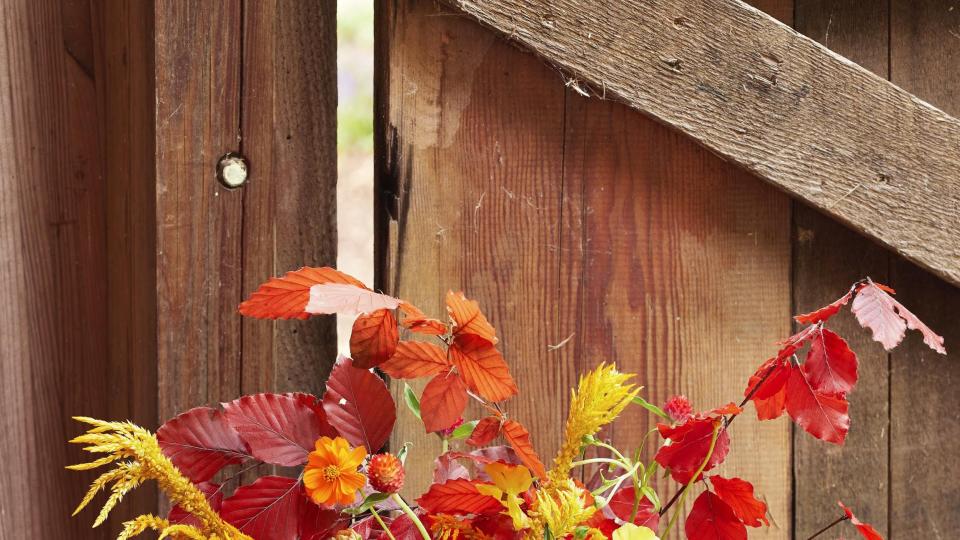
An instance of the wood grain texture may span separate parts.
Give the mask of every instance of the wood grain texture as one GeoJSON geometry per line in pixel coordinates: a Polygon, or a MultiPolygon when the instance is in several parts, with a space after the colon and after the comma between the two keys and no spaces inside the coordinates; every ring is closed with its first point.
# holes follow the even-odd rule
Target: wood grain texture
{"type": "MultiPolygon", "coordinates": [[[[960,529],[960,488],[949,479],[960,477],[960,423],[956,414],[960,407],[960,367],[957,352],[960,341],[960,323],[956,313],[960,302],[960,291],[902,259],[893,259],[891,275],[900,300],[923,320],[945,337],[948,355],[939,355],[930,350],[914,334],[891,354],[891,461],[890,538],[950,538],[960,529]]],[[[960,39],[956,36],[960,21],[960,4],[930,0],[907,3],[893,2],[891,16],[891,78],[893,82],[953,114],[960,114],[960,97],[953,91],[960,82],[960,39]]]]}
{"type": "MultiPolygon", "coordinates": [[[[581,202],[565,205],[564,221],[575,233],[563,251],[564,262],[577,257],[580,273],[569,285],[578,290],[579,315],[563,322],[575,325],[576,341],[569,354],[581,363],[616,361],[623,370],[637,373],[649,401],[663,404],[672,394],[687,394],[699,410],[738,400],[743,386],[760,361],[772,353],[771,344],[789,331],[789,198],[674,133],[619,104],[572,96],[568,97],[564,185],[565,199],[581,202]]],[[[732,451],[720,472],[749,479],[768,503],[775,526],[750,534],[756,538],[782,538],[791,522],[789,425],[783,422],[760,423],[747,415],[731,428],[732,451]],[[753,449],[765,448],[760,456],[753,449]]],[[[636,448],[657,421],[637,408],[620,419],[606,435],[625,449],[636,448]]],[[[665,480],[658,491],[666,498],[675,491],[675,483],[665,480]]],[[[649,459],[656,447],[648,447],[649,459]]]]}
{"type": "MultiPolygon", "coordinates": [[[[555,73],[534,57],[521,52],[467,18],[439,9],[430,1],[391,1],[378,15],[378,36],[388,40],[377,65],[390,67],[381,82],[388,95],[378,95],[382,126],[378,188],[383,197],[380,230],[389,234],[378,281],[386,291],[409,300],[434,316],[444,315],[443,298],[448,289],[461,290],[476,300],[499,332],[500,346],[520,387],[520,396],[505,403],[508,413],[531,429],[535,447],[548,461],[558,447],[568,391],[575,381],[574,366],[558,362],[547,347],[564,339],[569,326],[557,327],[558,279],[560,268],[559,233],[563,145],[564,87],[555,73]]],[[[436,437],[424,434],[422,424],[404,410],[400,414],[392,443],[414,442],[415,457],[436,455],[440,449],[436,437]]],[[[407,493],[419,496],[431,479],[432,461],[425,458],[407,460],[407,493]]]]}
{"type": "Polygon", "coordinates": [[[227,190],[217,182],[214,173],[219,156],[236,149],[239,137],[241,13],[239,0],[221,2],[159,2],[156,6],[156,108],[157,196],[158,336],[159,410],[161,418],[169,418],[193,406],[235,398],[241,390],[241,331],[236,306],[241,298],[242,262],[242,190],[227,190]]]}
{"type": "MultiPolygon", "coordinates": [[[[819,442],[798,428],[794,430],[795,533],[796,538],[805,538],[839,516],[836,499],[845,501],[882,533],[887,534],[888,502],[891,487],[888,481],[890,432],[889,419],[889,355],[877,346],[848,311],[831,320],[829,326],[845,338],[858,356],[860,366],[858,387],[849,397],[852,426],[844,446],[840,447],[819,442]]],[[[802,202],[795,202],[793,234],[794,310],[797,314],[809,312],[838,298],[855,281],[867,276],[884,283],[888,282],[890,252],[802,202]]],[[[843,0],[797,0],[795,29],[883,77],[888,75],[888,7],[886,2],[862,2],[843,0]]]]}
{"type": "MultiPolygon", "coordinates": [[[[337,167],[336,144],[336,6],[334,2],[305,3],[292,0],[244,1],[243,33],[242,153],[250,160],[251,178],[243,190],[243,294],[248,294],[268,278],[302,266],[334,266],[336,261],[336,187],[337,167]]],[[[333,316],[301,321],[267,321],[243,319],[242,393],[266,391],[299,391],[319,393],[336,357],[336,330],[333,316]]]]}
{"type": "MultiPolygon", "coordinates": [[[[88,460],[80,449],[65,442],[83,430],[69,416],[79,414],[107,417],[114,414],[152,423],[155,417],[155,357],[151,353],[151,300],[135,290],[152,282],[154,261],[130,245],[111,242],[120,237],[142,240],[152,238],[153,222],[133,225],[111,212],[122,200],[152,201],[152,175],[142,169],[142,182],[133,186],[128,177],[118,178],[116,166],[107,161],[129,139],[152,127],[152,88],[127,83],[143,73],[137,66],[109,62],[114,55],[125,54],[134,61],[143,52],[141,36],[100,33],[106,19],[126,29],[116,2],[91,4],[73,0],[65,2],[8,2],[0,6],[0,84],[5,90],[0,96],[0,260],[1,305],[0,316],[0,402],[3,408],[0,472],[0,538],[112,538],[108,527],[92,531],[90,511],[72,520],[69,516],[96,474],[66,471],[65,465],[88,460]],[[143,272],[118,283],[115,270],[131,263],[143,272]]],[[[152,168],[152,141],[145,146],[125,149],[152,168]]],[[[153,498],[149,490],[130,507],[133,511],[149,506],[153,498]]],[[[149,28],[151,17],[139,14],[136,27],[149,28]]],[[[109,521],[112,527],[125,513],[120,511],[109,521]]]]}
{"type": "Polygon", "coordinates": [[[960,283],[960,243],[952,232],[960,226],[960,162],[955,151],[960,142],[960,122],[738,0],[659,0],[654,2],[565,0],[449,0],[466,12],[548,59],[566,72],[569,83],[593,95],[619,99],[694,138],[703,145],[955,283],[960,283]]]}

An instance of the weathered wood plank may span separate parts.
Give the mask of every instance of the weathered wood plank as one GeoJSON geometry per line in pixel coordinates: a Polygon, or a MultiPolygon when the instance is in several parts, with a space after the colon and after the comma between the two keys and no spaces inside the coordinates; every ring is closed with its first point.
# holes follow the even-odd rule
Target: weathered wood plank
{"type": "MultiPolygon", "coordinates": [[[[520,396],[505,403],[507,411],[530,428],[535,446],[548,460],[558,447],[568,391],[575,381],[574,366],[555,362],[547,347],[565,338],[568,327],[556,328],[560,255],[558,250],[563,146],[564,87],[554,73],[536,58],[513,47],[467,18],[440,10],[430,1],[398,0],[387,4],[379,13],[380,59],[383,72],[378,105],[382,115],[378,188],[385,199],[379,230],[389,232],[377,281],[384,289],[411,301],[432,314],[443,315],[443,296],[448,289],[461,289],[478,301],[498,330],[502,350],[520,387],[520,396]]],[[[401,411],[393,443],[413,442],[416,456],[437,455],[440,446],[407,411],[401,411]]],[[[408,459],[408,493],[421,494],[431,478],[432,460],[408,459]]]]}
{"type": "MultiPolygon", "coordinates": [[[[891,354],[891,416],[890,537],[948,538],[960,529],[960,488],[948,479],[960,477],[960,423],[957,412],[960,408],[960,366],[956,349],[960,344],[960,323],[956,313],[960,302],[960,290],[939,280],[906,261],[894,258],[891,270],[893,285],[910,309],[944,336],[948,349],[948,356],[937,355],[913,335],[891,354]]],[[[950,3],[927,0],[907,3],[893,2],[891,16],[891,80],[953,114],[960,114],[960,98],[955,91],[960,81],[960,40],[956,37],[960,23],[960,10],[950,3]]]]}
{"type": "Polygon", "coordinates": [[[585,0],[448,0],[479,20],[503,32],[565,70],[572,85],[596,95],[619,99],[696,139],[710,149],[890,247],[954,283],[960,283],[960,242],[953,232],[960,227],[960,160],[955,149],[960,145],[960,122],[738,0],[589,1],[585,0]]]}
{"type": "MultiPolygon", "coordinates": [[[[830,321],[830,327],[843,336],[858,354],[860,379],[856,390],[849,396],[852,427],[843,447],[828,445],[799,430],[794,433],[795,537],[805,538],[838,516],[837,499],[853,504],[882,533],[886,534],[890,485],[887,476],[889,465],[889,355],[877,346],[850,314],[845,312],[830,321]]],[[[793,251],[794,255],[794,306],[796,314],[808,312],[834,300],[855,281],[865,276],[888,283],[889,251],[804,204],[797,201],[794,205],[793,251]]],[[[795,25],[797,30],[885,78],[888,73],[888,6],[886,2],[861,2],[849,0],[797,0],[795,25]]]]}
{"type": "MultiPolygon", "coordinates": [[[[564,235],[568,224],[579,231],[564,244],[563,257],[580,257],[578,318],[560,322],[574,326],[577,338],[568,361],[579,369],[602,360],[615,361],[626,371],[637,372],[649,399],[659,404],[675,393],[687,394],[702,409],[737,400],[750,374],[772,351],[771,344],[788,333],[790,302],[789,198],[697,146],[694,142],[618,104],[568,96],[564,186],[565,198],[582,198],[579,207],[564,213],[564,235]]],[[[748,414],[732,427],[733,448],[722,472],[751,480],[770,506],[774,527],[751,533],[752,538],[782,538],[791,525],[790,463],[790,426],[783,422],[759,423],[748,414]]],[[[636,409],[607,433],[622,448],[636,448],[656,420],[636,409]]],[[[667,498],[675,489],[675,483],[664,481],[660,493],[667,498]]],[[[648,447],[648,459],[656,448],[648,447]]]]}
{"type": "MultiPolygon", "coordinates": [[[[98,116],[103,162],[103,174],[107,196],[105,210],[107,263],[104,276],[108,285],[107,311],[108,319],[108,367],[103,371],[90,369],[92,376],[102,377],[107,383],[109,409],[103,417],[129,419],[150,429],[157,427],[157,322],[156,187],[154,41],[154,3],[111,0],[90,3],[95,39],[95,69],[98,99],[98,116]]],[[[157,493],[152,485],[135,491],[112,514],[103,531],[93,532],[88,529],[79,537],[88,538],[99,533],[111,539],[124,520],[156,509],[157,493]]],[[[87,527],[93,518],[79,519],[87,527]]]]}
{"type": "MultiPolygon", "coordinates": [[[[247,294],[270,277],[301,266],[331,266],[336,264],[336,163],[336,4],[332,2],[305,3],[292,0],[244,1],[244,29],[242,125],[241,150],[251,166],[250,183],[243,188],[243,292],[247,294]]],[[[243,392],[288,391],[319,392],[336,356],[335,322],[331,316],[307,321],[273,322],[243,319],[243,392]]]]}
{"type": "Polygon", "coordinates": [[[232,398],[240,393],[241,332],[236,306],[241,299],[241,227],[243,190],[227,190],[217,182],[214,172],[220,155],[236,150],[239,136],[241,7],[239,0],[220,2],[159,2],[156,6],[156,108],[157,256],[158,336],[159,410],[161,418],[168,418],[193,406],[232,398]]]}

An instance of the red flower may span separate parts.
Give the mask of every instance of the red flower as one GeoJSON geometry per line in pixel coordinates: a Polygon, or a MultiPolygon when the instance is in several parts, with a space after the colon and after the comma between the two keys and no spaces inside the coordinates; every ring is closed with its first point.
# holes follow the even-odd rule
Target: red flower
{"type": "Polygon", "coordinates": [[[368,471],[370,485],[376,490],[382,493],[394,493],[399,491],[403,486],[405,475],[403,465],[397,457],[389,453],[384,453],[373,456],[369,464],[368,471]]]}
{"type": "Polygon", "coordinates": [[[693,415],[693,408],[688,398],[683,395],[674,395],[669,399],[665,405],[664,410],[675,422],[683,422],[693,415]]]}

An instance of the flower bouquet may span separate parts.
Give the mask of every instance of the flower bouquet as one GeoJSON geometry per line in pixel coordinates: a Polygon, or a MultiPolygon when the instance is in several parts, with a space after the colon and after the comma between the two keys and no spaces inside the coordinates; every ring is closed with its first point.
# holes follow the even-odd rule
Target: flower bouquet
{"type": "MultiPolygon", "coordinates": [[[[80,512],[103,489],[110,493],[93,526],[100,525],[126,494],[146,481],[154,480],[173,505],[167,516],[142,515],[124,524],[120,540],[153,530],[163,538],[236,540],[391,539],[583,539],[652,540],[682,529],[692,540],[745,539],[747,528],[769,525],[767,509],[748,481],[715,473],[731,448],[728,428],[751,401],[759,420],[772,420],[784,414],[813,437],[842,445],[850,425],[847,398],[858,380],[858,360],[844,339],[826,327],[829,319],[848,303],[859,322],[888,350],[899,344],[908,328],[920,331],[926,344],[944,354],[943,340],[893,298],[893,289],[867,279],[857,282],[838,300],[816,311],[794,317],[804,328],[780,343],[777,351],[746,381],[741,400],[698,412],[684,396],[673,397],[661,408],[644,400],[632,376],[603,363],[581,377],[572,394],[561,447],[547,467],[537,452],[528,430],[506,407],[519,390],[499,349],[496,332],[475,301],[453,291],[446,295],[447,318],[433,319],[408,302],[373,291],[354,278],[331,268],[303,268],[264,283],[238,310],[254,318],[288,319],[335,313],[357,315],[350,341],[351,358],[340,358],[331,372],[323,395],[265,393],[240,397],[217,408],[196,407],[164,423],[155,434],[133,424],[76,417],[91,429],[73,440],[101,458],[70,468],[78,470],[112,467],[95,480],[76,511],[80,512]],[[616,448],[597,434],[632,406],[661,418],[639,448],[616,448]],[[424,456],[397,441],[386,451],[397,414],[413,414],[442,441],[442,454],[424,456]],[[407,459],[434,460],[433,479],[426,492],[414,497],[401,496],[407,459]],[[404,384],[402,395],[406,410],[399,410],[379,371],[396,380],[429,378],[420,397],[404,384]],[[281,467],[287,474],[246,479],[263,463],[281,467]],[[470,400],[478,402],[482,417],[464,422],[463,415],[470,400]],[[584,466],[596,470],[588,482],[579,481],[584,466]],[[663,472],[675,485],[654,481],[663,472]],[[666,501],[657,489],[674,493],[666,501]]],[[[881,536],[842,504],[837,519],[811,537],[847,521],[869,540],[881,536]]]]}

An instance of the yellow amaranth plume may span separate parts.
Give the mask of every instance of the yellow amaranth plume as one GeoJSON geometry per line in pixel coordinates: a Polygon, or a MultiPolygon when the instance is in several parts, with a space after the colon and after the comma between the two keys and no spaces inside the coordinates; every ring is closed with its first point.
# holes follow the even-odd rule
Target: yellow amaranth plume
{"type": "Polygon", "coordinates": [[[566,424],[563,443],[548,474],[549,483],[562,483],[568,478],[573,462],[580,450],[584,436],[594,436],[601,427],[613,421],[629,404],[639,391],[634,385],[626,383],[634,375],[618,373],[615,365],[602,363],[593,371],[581,376],[577,389],[572,392],[571,403],[566,424]]]}
{"type": "Polygon", "coordinates": [[[586,503],[587,493],[568,478],[563,483],[553,484],[537,491],[535,503],[531,512],[532,525],[526,537],[528,539],[543,539],[545,529],[549,529],[552,538],[562,538],[575,532],[576,528],[587,520],[597,511],[595,507],[586,503]]]}
{"type": "Polygon", "coordinates": [[[155,436],[147,430],[129,422],[107,422],[85,417],[75,417],[75,420],[94,426],[86,433],[69,442],[89,445],[83,450],[107,455],[91,462],[67,467],[72,470],[89,470],[116,462],[116,467],[97,478],[75,511],[74,516],[88,505],[98,492],[109,488],[111,493],[93,526],[97,527],[105,521],[109,513],[127,493],[146,481],[155,480],[172,502],[198,519],[199,526],[171,524],[166,520],[152,515],[143,515],[124,523],[124,529],[117,540],[125,540],[148,530],[159,531],[161,539],[175,535],[192,540],[252,540],[220,517],[209,505],[204,494],[182,475],[162,452],[155,436]]]}

